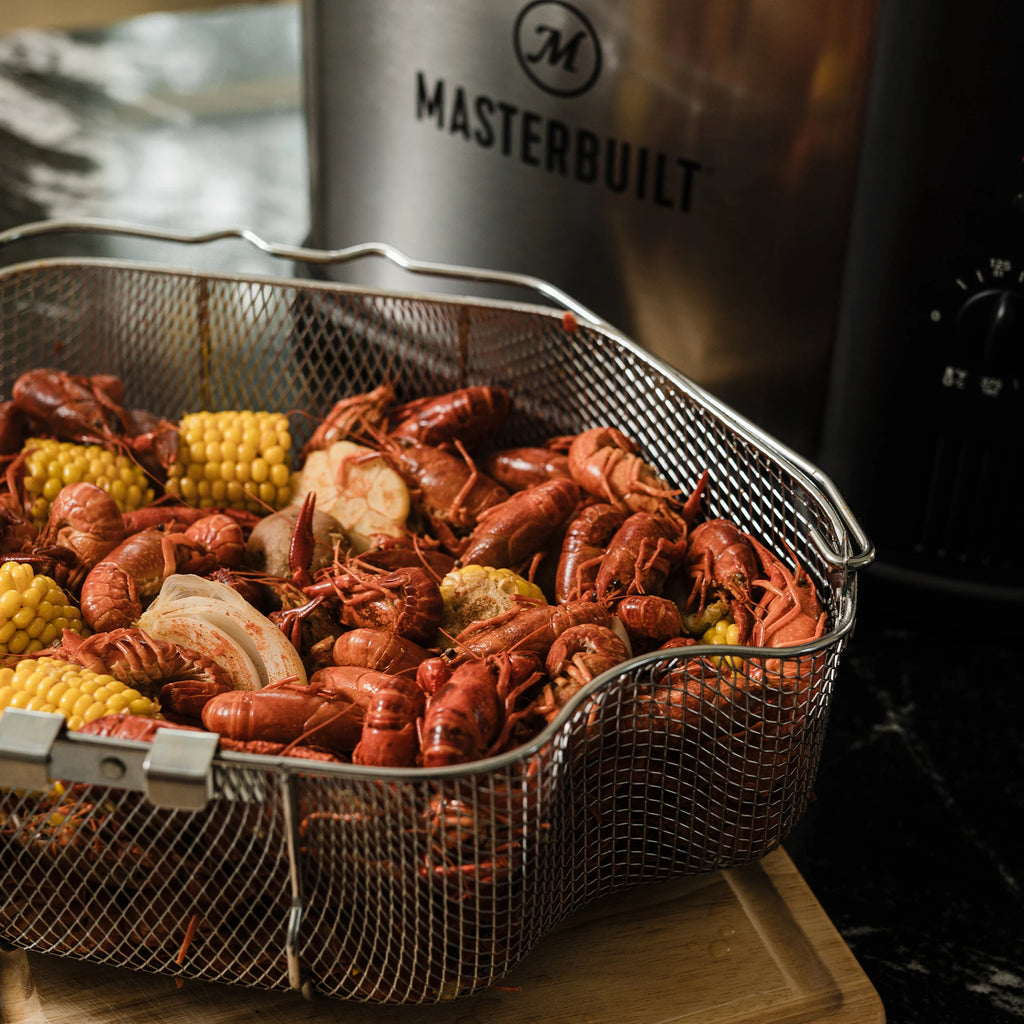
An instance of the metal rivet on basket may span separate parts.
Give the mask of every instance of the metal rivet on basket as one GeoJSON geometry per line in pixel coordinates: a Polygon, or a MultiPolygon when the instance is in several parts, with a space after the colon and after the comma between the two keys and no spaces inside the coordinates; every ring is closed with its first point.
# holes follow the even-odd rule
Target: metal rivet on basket
{"type": "Polygon", "coordinates": [[[118,759],[112,758],[105,758],[100,762],[99,769],[101,776],[105,779],[113,781],[119,780],[123,778],[126,772],[126,767],[124,763],[118,759]]]}

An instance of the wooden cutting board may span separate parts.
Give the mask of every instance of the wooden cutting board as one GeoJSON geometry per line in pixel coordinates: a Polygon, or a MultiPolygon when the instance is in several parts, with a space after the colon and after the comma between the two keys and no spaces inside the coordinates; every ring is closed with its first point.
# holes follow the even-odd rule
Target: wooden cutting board
{"type": "Polygon", "coordinates": [[[650,886],[604,899],[558,926],[505,980],[500,988],[441,1005],[395,1007],[343,1002],[189,981],[178,989],[173,979],[23,952],[0,953],[0,1020],[5,1024],[195,1024],[305,1024],[535,1024],[668,1024],[678,1021],[706,1024],[882,1024],[886,1017],[877,993],[785,852],[781,848],[756,865],[650,886]]]}

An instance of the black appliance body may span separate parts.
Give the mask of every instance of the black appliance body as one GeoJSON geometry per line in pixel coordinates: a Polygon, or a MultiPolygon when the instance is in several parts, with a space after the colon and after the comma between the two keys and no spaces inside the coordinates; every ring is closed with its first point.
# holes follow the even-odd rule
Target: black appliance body
{"type": "Polygon", "coordinates": [[[969,5],[931,0],[905,0],[879,7],[858,181],[819,462],[837,484],[877,547],[873,570],[901,584],[1015,602],[1023,599],[1019,496],[1024,475],[1021,381],[1024,317],[1024,4],[1001,4],[993,0],[969,5]]]}

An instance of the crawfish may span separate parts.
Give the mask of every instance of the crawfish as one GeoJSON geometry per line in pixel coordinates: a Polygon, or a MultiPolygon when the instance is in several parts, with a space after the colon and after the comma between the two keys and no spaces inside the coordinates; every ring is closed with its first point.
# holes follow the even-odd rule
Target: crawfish
{"type": "Polygon", "coordinates": [[[613,601],[628,594],[658,594],[672,570],[682,562],[687,543],[687,533],[685,523],[680,517],[646,512],[635,512],[627,517],[613,536],[599,565],[595,581],[595,592],[600,601],[613,601]]]}
{"type": "Polygon", "coordinates": [[[207,656],[176,643],[155,639],[139,628],[120,628],[83,638],[68,629],[64,631],[61,646],[54,655],[96,672],[111,675],[148,696],[158,699],[163,709],[188,718],[198,718],[204,703],[215,695],[233,689],[233,683],[227,671],[207,656]]]}
{"type": "Polygon", "coordinates": [[[150,528],[128,537],[95,565],[85,578],[81,588],[80,605],[83,618],[90,629],[100,632],[131,626],[138,620],[146,603],[157,595],[165,579],[173,573],[184,571],[189,560],[202,554],[200,547],[180,534],[167,533],[157,528],[150,528]]]}
{"type": "MultiPolygon", "coordinates": [[[[101,717],[83,725],[77,732],[84,734],[152,743],[160,729],[171,729],[179,731],[206,732],[210,731],[192,725],[125,713],[119,713],[101,717]]],[[[288,745],[261,740],[241,741],[221,736],[219,742],[220,749],[262,755],[272,755],[287,754],[288,756],[320,761],[335,761],[340,760],[332,754],[314,747],[297,744],[288,745]]]]}
{"type": "Polygon", "coordinates": [[[618,601],[615,606],[615,613],[625,629],[633,644],[639,647],[662,642],[681,633],[683,626],[682,617],[677,604],[669,598],[660,596],[639,594],[626,596],[618,601]]]}
{"type": "Polygon", "coordinates": [[[544,689],[542,697],[535,709],[550,723],[567,703],[586,685],[600,674],[613,668],[631,656],[630,646],[610,627],[595,625],[579,625],[566,630],[554,641],[544,662],[550,681],[544,689]]]}
{"type": "Polygon", "coordinates": [[[203,517],[219,514],[227,515],[236,521],[243,531],[248,532],[260,522],[264,517],[250,511],[238,509],[211,507],[199,508],[185,505],[165,502],[161,499],[149,505],[123,513],[124,528],[126,535],[152,527],[161,527],[179,532],[203,517]]]}
{"type": "Polygon", "coordinates": [[[428,657],[428,652],[418,644],[389,630],[361,627],[344,632],[334,641],[331,652],[333,664],[364,667],[396,675],[415,673],[418,665],[428,657]]]}
{"type": "Polygon", "coordinates": [[[165,482],[167,470],[177,458],[179,446],[179,428],[175,422],[159,417],[146,410],[136,409],[125,409],[122,421],[128,440],[127,445],[137,463],[155,479],[165,482]]]}
{"type": "Polygon", "coordinates": [[[329,665],[317,669],[310,678],[310,685],[322,689],[331,691],[364,705],[368,704],[381,688],[391,683],[398,676],[392,673],[356,665],[329,665]]]}
{"type": "Polygon", "coordinates": [[[77,376],[49,368],[39,368],[24,372],[15,381],[12,390],[12,398],[16,406],[22,410],[30,422],[56,437],[65,440],[106,444],[126,433],[126,411],[122,406],[123,388],[119,379],[110,375],[77,376]]]}
{"type": "Polygon", "coordinates": [[[483,510],[508,499],[508,491],[479,470],[461,443],[456,442],[456,452],[402,438],[390,438],[381,443],[381,453],[386,461],[403,479],[415,497],[417,505],[436,536],[449,551],[457,553],[460,537],[472,530],[483,510]]]}
{"type": "MultiPolygon", "coordinates": [[[[625,727],[643,733],[652,732],[678,734],[694,729],[727,729],[732,725],[731,711],[737,691],[737,678],[728,664],[721,659],[687,657],[646,692],[639,696],[634,710],[626,719],[625,727]]],[[[699,642],[689,637],[672,637],[660,646],[662,650],[695,646],[699,642]]]]}
{"type": "Polygon", "coordinates": [[[516,700],[543,678],[539,658],[517,652],[497,654],[466,662],[457,667],[447,682],[439,688],[428,703],[424,717],[421,757],[424,766],[430,768],[473,761],[500,750],[521,713],[515,710],[516,700]]]}
{"type": "Polygon", "coordinates": [[[571,475],[583,489],[601,500],[632,511],[656,512],[673,505],[680,492],[671,488],[641,456],[639,444],[614,427],[598,427],[583,432],[573,439],[568,449],[568,462],[571,475]]]}
{"type": "Polygon", "coordinates": [[[267,617],[282,630],[303,657],[320,664],[329,653],[329,649],[343,630],[335,611],[323,597],[309,597],[300,586],[285,578],[272,576],[263,576],[247,579],[255,588],[255,598],[250,590],[235,586],[255,606],[266,611],[267,617]]]}
{"type": "Polygon", "coordinates": [[[428,697],[432,696],[443,685],[449,680],[453,671],[453,664],[442,655],[435,655],[427,658],[418,665],[416,671],[416,682],[428,697]]]}
{"type": "Polygon", "coordinates": [[[340,603],[340,621],[353,628],[364,627],[389,630],[418,643],[430,643],[441,622],[442,600],[438,581],[425,569],[410,565],[387,573],[375,573],[352,569],[330,569],[318,574],[313,583],[302,588],[304,593],[315,601],[338,599],[340,603]]]}
{"type": "Polygon", "coordinates": [[[10,460],[4,472],[3,479],[4,488],[0,490],[0,549],[13,551],[30,547],[36,539],[37,530],[28,517],[22,481],[25,455],[19,454],[10,460]]]}
{"type": "Polygon", "coordinates": [[[560,634],[572,626],[590,623],[609,627],[612,613],[604,605],[589,601],[572,601],[557,605],[534,605],[518,604],[508,611],[492,618],[471,623],[454,638],[454,656],[449,660],[457,662],[470,658],[481,659],[504,651],[531,652],[543,657],[560,634]]]}
{"type": "Polygon", "coordinates": [[[76,590],[89,572],[124,540],[125,533],[122,515],[115,500],[103,489],[89,482],[80,481],[63,486],[51,503],[48,519],[39,537],[40,545],[58,545],[71,551],[75,558],[75,566],[68,578],[68,586],[76,590]]]}
{"type": "Polygon", "coordinates": [[[134,625],[146,604],[159,593],[165,578],[174,573],[206,574],[221,567],[220,558],[227,559],[227,568],[240,563],[244,550],[241,527],[232,517],[217,513],[198,518],[182,532],[166,531],[156,527],[150,527],[128,536],[89,571],[81,586],[80,601],[83,617],[91,629],[98,632],[134,625]]]}
{"type": "Polygon", "coordinates": [[[6,501],[6,495],[0,495],[0,550],[9,553],[5,560],[31,548],[36,537],[36,530],[32,523],[6,501]]]}
{"type": "Polygon", "coordinates": [[[463,387],[441,395],[421,397],[398,406],[393,410],[392,419],[396,422],[390,431],[391,437],[412,439],[426,445],[443,446],[457,441],[468,446],[474,445],[495,432],[503,425],[512,411],[513,399],[505,388],[484,385],[463,387]]]}
{"type": "Polygon", "coordinates": [[[351,693],[319,686],[280,680],[257,691],[234,690],[214,696],[202,708],[202,723],[205,728],[231,740],[251,741],[256,740],[285,744],[286,749],[296,743],[320,747],[334,754],[349,754],[360,739],[366,706],[365,702],[353,701],[351,693]]]}
{"type": "Polygon", "coordinates": [[[751,592],[753,582],[761,573],[759,558],[751,537],[730,520],[720,518],[704,521],[691,531],[684,565],[689,591],[686,608],[691,633],[703,633],[705,613],[716,600],[723,600],[728,606],[739,631],[740,644],[748,641],[753,625],[753,602],[751,592]]]}
{"type": "Polygon", "coordinates": [[[483,511],[460,553],[461,564],[475,564],[521,571],[540,556],[551,539],[559,534],[562,526],[577,506],[581,494],[579,486],[571,480],[558,478],[514,493],[506,500],[483,511]]]}
{"type": "Polygon", "coordinates": [[[606,502],[594,502],[581,508],[569,524],[563,541],[556,573],[554,594],[557,602],[576,600],[595,588],[598,569],[610,542],[627,517],[626,511],[606,502]]]}
{"type": "Polygon", "coordinates": [[[401,537],[378,535],[369,549],[360,553],[359,563],[377,569],[387,570],[411,566],[419,566],[428,570],[439,581],[456,566],[456,560],[450,553],[443,551],[436,539],[416,534],[409,534],[401,537]]]}
{"type": "Polygon", "coordinates": [[[522,446],[494,451],[483,461],[483,469],[492,478],[513,493],[552,479],[571,479],[567,454],[548,446],[522,446]]]}
{"type": "Polygon", "coordinates": [[[298,743],[284,743],[261,740],[240,741],[221,736],[220,747],[224,750],[264,756],[286,756],[308,760],[339,763],[343,761],[343,757],[317,747],[298,743]]]}
{"type": "Polygon", "coordinates": [[[379,688],[367,708],[360,739],[352,754],[353,763],[367,765],[402,767],[415,766],[419,750],[418,723],[425,709],[425,695],[414,679],[393,675],[389,682],[379,688]]]}
{"type": "Polygon", "coordinates": [[[178,448],[178,427],[173,422],[162,419],[144,410],[128,409],[123,406],[124,388],[120,378],[111,374],[74,375],[50,368],[37,368],[21,374],[12,387],[12,399],[34,428],[58,439],[82,443],[92,443],[128,451],[142,467],[159,479],[176,456],[178,448]]]}
{"type": "MultiPolygon", "coordinates": [[[[39,571],[52,576],[62,586],[68,585],[78,565],[78,555],[65,544],[52,542],[52,538],[41,538],[39,531],[25,514],[25,501],[21,483],[21,474],[26,456],[22,453],[11,461],[5,472],[6,491],[0,493],[0,561],[16,560],[40,565],[39,571]]],[[[76,587],[79,580],[73,581],[76,587]]]]}
{"type": "Polygon", "coordinates": [[[198,732],[204,731],[200,727],[179,723],[173,723],[157,718],[123,712],[106,715],[84,724],[78,731],[82,734],[147,742],[151,742],[161,728],[198,732]]]}
{"type": "Polygon", "coordinates": [[[326,416],[315,429],[301,451],[303,458],[313,451],[326,448],[336,441],[347,440],[359,443],[369,436],[386,428],[388,412],[394,402],[395,396],[393,388],[387,384],[382,384],[368,392],[353,395],[336,401],[326,416]]]}
{"type": "Polygon", "coordinates": [[[828,616],[821,606],[813,581],[794,557],[795,569],[791,570],[756,538],[751,537],[750,542],[757,554],[766,577],[753,581],[753,586],[763,589],[763,594],[752,612],[754,621],[749,640],[756,646],[774,647],[791,646],[819,639],[825,632],[828,616]]]}
{"type": "Polygon", "coordinates": [[[246,541],[244,531],[237,519],[225,513],[214,512],[198,518],[184,529],[183,534],[186,540],[197,545],[199,549],[209,554],[218,567],[232,569],[241,567],[246,556],[246,541]]]}

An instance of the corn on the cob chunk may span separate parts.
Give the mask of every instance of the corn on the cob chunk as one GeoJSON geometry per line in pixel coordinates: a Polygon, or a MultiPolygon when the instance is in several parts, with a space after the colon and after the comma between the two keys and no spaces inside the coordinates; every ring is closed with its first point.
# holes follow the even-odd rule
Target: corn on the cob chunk
{"type": "Polygon", "coordinates": [[[205,411],[186,414],[179,421],[179,455],[169,471],[166,490],[194,507],[229,507],[262,513],[283,508],[290,502],[292,494],[291,437],[287,416],[282,413],[245,410],[229,410],[218,412],[205,411]]]}
{"type": "Polygon", "coordinates": [[[126,454],[113,451],[96,444],[83,444],[46,438],[29,438],[22,447],[25,458],[24,488],[30,517],[36,525],[42,525],[47,519],[52,501],[65,485],[82,481],[96,484],[113,498],[122,512],[133,511],[154,501],[154,492],[144,471],[126,454]]]}
{"type": "Polygon", "coordinates": [[[37,573],[31,564],[8,561],[0,565],[0,653],[28,655],[53,644],[60,639],[65,628],[85,636],[88,632],[77,607],[71,603],[63,590],[51,577],[37,573]]]}
{"type": "Polygon", "coordinates": [[[440,586],[442,604],[441,631],[451,638],[471,623],[503,613],[511,608],[516,596],[547,604],[543,591],[535,584],[509,569],[470,564],[453,570],[442,579],[440,586]]]}
{"type": "Polygon", "coordinates": [[[739,643],[739,631],[738,627],[729,615],[720,619],[707,629],[702,636],[702,641],[707,644],[727,644],[734,645],[739,643]]]}
{"type": "MultiPolygon", "coordinates": [[[[712,625],[706,629],[701,638],[703,643],[714,645],[723,644],[736,646],[739,642],[739,629],[730,614],[719,619],[712,625]]],[[[739,667],[739,660],[732,657],[727,657],[723,659],[714,659],[718,661],[722,661],[727,665],[734,668],[739,667]]]]}
{"type": "Polygon", "coordinates": [[[0,715],[8,706],[63,714],[71,731],[79,729],[86,723],[108,714],[126,713],[155,717],[161,716],[159,705],[111,675],[98,673],[53,657],[43,657],[36,659],[23,659],[14,666],[0,668],[0,715]]]}

